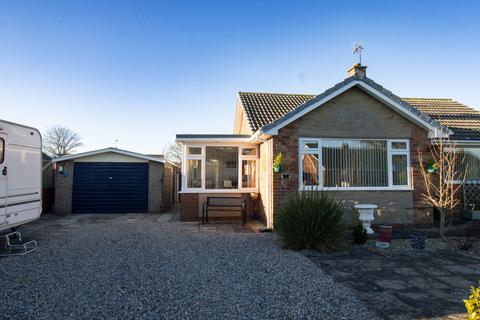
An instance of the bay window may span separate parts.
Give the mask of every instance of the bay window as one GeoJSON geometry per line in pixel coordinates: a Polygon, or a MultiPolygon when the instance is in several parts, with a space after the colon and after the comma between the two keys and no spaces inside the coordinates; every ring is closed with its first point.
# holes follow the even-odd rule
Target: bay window
{"type": "Polygon", "coordinates": [[[355,139],[315,139],[309,138],[300,140],[300,188],[364,189],[387,188],[408,188],[410,184],[409,167],[410,169],[408,140],[355,139]]]}

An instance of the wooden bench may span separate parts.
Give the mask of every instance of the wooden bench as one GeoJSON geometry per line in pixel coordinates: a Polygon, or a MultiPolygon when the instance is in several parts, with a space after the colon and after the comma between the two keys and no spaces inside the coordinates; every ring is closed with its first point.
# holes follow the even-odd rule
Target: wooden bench
{"type": "Polygon", "coordinates": [[[203,203],[202,220],[202,224],[208,223],[208,217],[209,211],[238,211],[242,213],[242,227],[246,224],[247,220],[246,211],[246,207],[244,199],[240,197],[207,197],[207,201],[203,203]]]}

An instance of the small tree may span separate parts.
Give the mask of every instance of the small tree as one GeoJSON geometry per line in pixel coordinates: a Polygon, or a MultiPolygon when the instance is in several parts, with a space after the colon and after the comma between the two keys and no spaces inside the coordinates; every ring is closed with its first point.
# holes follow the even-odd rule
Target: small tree
{"type": "Polygon", "coordinates": [[[422,152],[418,151],[418,156],[420,164],[420,170],[425,186],[425,190],[422,194],[423,200],[428,204],[437,209],[440,214],[440,218],[439,233],[443,241],[445,241],[446,215],[458,206],[460,201],[456,196],[463,185],[451,183],[454,181],[463,181],[465,177],[466,171],[462,172],[457,171],[459,164],[463,163],[463,159],[459,161],[455,145],[451,142],[449,138],[440,138],[432,143],[430,154],[431,154],[430,168],[427,168],[424,163],[424,157],[422,152]]]}
{"type": "Polygon", "coordinates": [[[80,136],[72,130],[63,126],[57,125],[51,127],[47,129],[43,137],[43,148],[46,153],[52,156],[60,156],[69,154],[75,151],[75,149],[82,145],[80,136]]]}
{"type": "Polygon", "coordinates": [[[171,162],[176,164],[179,165],[182,163],[182,157],[183,153],[181,145],[175,143],[171,143],[167,145],[166,145],[164,149],[164,159],[171,162]]]}

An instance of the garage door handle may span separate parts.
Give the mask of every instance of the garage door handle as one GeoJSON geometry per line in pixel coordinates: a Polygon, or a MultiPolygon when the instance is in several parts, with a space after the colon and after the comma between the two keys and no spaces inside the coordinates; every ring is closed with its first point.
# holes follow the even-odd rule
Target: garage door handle
{"type": "Polygon", "coordinates": [[[6,176],[7,174],[7,167],[4,167],[2,171],[2,175],[6,176]]]}

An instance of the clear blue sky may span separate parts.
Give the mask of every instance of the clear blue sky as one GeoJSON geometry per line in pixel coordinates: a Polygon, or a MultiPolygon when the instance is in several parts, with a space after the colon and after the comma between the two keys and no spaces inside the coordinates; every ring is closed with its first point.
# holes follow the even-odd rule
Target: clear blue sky
{"type": "Polygon", "coordinates": [[[82,136],[84,144],[82,151],[112,146],[117,138],[121,148],[147,153],[160,153],[166,143],[173,142],[176,133],[230,133],[233,128],[235,102],[237,91],[319,93],[346,77],[346,69],[357,60],[351,53],[351,46],[358,41],[365,43],[364,59],[370,77],[402,97],[450,97],[480,109],[480,18],[480,2],[470,1],[326,1],[112,1],[0,1],[0,118],[37,127],[43,131],[50,125],[61,124],[70,127],[82,136]]]}

